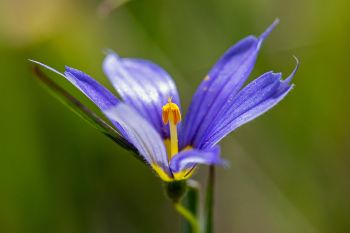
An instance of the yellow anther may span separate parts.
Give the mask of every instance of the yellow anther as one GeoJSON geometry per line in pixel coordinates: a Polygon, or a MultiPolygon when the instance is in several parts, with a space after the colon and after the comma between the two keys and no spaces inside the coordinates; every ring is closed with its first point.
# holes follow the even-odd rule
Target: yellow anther
{"type": "Polygon", "coordinates": [[[168,103],[162,107],[162,119],[164,124],[168,124],[169,121],[174,121],[171,123],[178,124],[181,120],[181,114],[178,106],[174,103],[172,103],[172,100],[169,96],[168,101],[168,103]]]}
{"type": "Polygon", "coordinates": [[[181,120],[181,114],[178,106],[174,103],[172,103],[172,99],[168,97],[168,103],[162,107],[162,119],[164,124],[168,124],[169,122],[170,134],[170,154],[169,159],[170,161],[171,157],[178,153],[178,143],[177,130],[176,126],[181,120]]]}

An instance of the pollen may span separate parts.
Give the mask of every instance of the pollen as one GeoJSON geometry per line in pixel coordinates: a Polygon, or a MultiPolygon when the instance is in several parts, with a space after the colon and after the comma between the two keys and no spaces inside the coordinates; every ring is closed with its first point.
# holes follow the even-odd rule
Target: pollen
{"type": "Polygon", "coordinates": [[[162,118],[163,122],[165,125],[169,123],[170,120],[172,124],[177,125],[181,120],[181,114],[178,106],[176,105],[178,104],[173,103],[171,98],[169,96],[168,101],[168,103],[162,107],[162,118]]]}
{"type": "Polygon", "coordinates": [[[163,106],[162,111],[162,118],[164,125],[169,124],[170,136],[170,154],[168,154],[168,158],[169,162],[170,160],[174,155],[178,153],[178,142],[177,129],[176,125],[181,121],[181,115],[179,107],[174,103],[172,103],[172,99],[168,97],[168,103],[163,106]]]}

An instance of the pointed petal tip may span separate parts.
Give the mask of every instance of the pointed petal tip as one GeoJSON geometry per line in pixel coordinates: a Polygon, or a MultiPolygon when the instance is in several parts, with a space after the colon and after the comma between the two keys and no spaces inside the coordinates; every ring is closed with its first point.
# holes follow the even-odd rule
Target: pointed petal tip
{"type": "Polygon", "coordinates": [[[222,158],[222,156],[220,156],[220,161],[217,163],[212,165],[220,166],[224,168],[225,169],[230,169],[231,165],[230,161],[222,158]]]}
{"type": "Polygon", "coordinates": [[[79,73],[83,73],[81,71],[66,65],[64,66],[65,68],[64,74],[66,77],[70,75],[68,74],[72,74],[73,75],[79,72],[79,73]]]}
{"type": "Polygon", "coordinates": [[[86,74],[80,70],[66,65],[64,66],[65,68],[65,73],[64,71],[65,75],[67,72],[70,73],[77,74],[75,73],[81,74],[88,75],[86,74]]]}
{"type": "Polygon", "coordinates": [[[38,61],[32,59],[28,59],[29,61],[34,63],[42,67],[55,73],[63,77],[65,77],[65,75],[57,70],[53,68],[38,61]]]}
{"type": "Polygon", "coordinates": [[[215,162],[211,164],[214,165],[221,166],[226,169],[230,168],[230,163],[229,161],[222,158],[221,155],[221,147],[217,145],[215,146],[211,149],[211,151],[218,156],[217,157],[217,158],[215,162]]]}
{"type": "Polygon", "coordinates": [[[295,67],[292,72],[284,81],[284,82],[289,84],[293,78],[299,67],[299,65],[300,63],[298,58],[294,55],[293,56],[294,60],[295,58],[296,63],[295,67]]]}
{"type": "Polygon", "coordinates": [[[231,165],[229,161],[227,160],[225,160],[223,159],[220,165],[225,169],[230,169],[231,165]]]}
{"type": "Polygon", "coordinates": [[[107,56],[108,55],[112,54],[116,54],[116,53],[113,49],[107,48],[106,48],[102,50],[102,53],[107,56]]]}
{"type": "Polygon", "coordinates": [[[299,62],[300,63],[298,58],[294,55],[293,56],[293,57],[295,60],[297,64],[297,66],[299,66],[299,62]]]}
{"type": "Polygon", "coordinates": [[[112,68],[112,67],[116,68],[115,65],[116,62],[119,61],[120,58],[118,54],[111,50],[109,52],[105,54],[105,57],[102,63],[102,66],[105,73],[106,73],[106,70],[112,68]]]}
{"type": "Polygon", "coordinates": [[[37,65],[39,65],[45,68],[47,68],[46,65],[38,61],[31,59],[27,59],[28,61],[37,65]]]}
{"type": "Polygon", "coordinates": [[[262,41],[266,38],[279,23],[280,20],[278,19],[280,18],[276,18],[272,24],[259,36],[259,39],[262,41]]]}

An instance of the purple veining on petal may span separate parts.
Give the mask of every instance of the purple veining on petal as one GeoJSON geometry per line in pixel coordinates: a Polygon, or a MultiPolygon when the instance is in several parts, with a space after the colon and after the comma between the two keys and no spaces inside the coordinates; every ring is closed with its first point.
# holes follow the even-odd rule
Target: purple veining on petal
{"type": "Polygon", "coordinates": [[[281,73],[275,73],[269,72],[264,74],[256,80],[252,81],[249,85],[236,95],[232,95],[221,107],[218,113],[217,119],[209,124],[206,131],[201,137],[197,137],[193,144],[196,148],[203,144],[203,143],[211,133],[221,124],[221,122],[229,121],[229,119],[236,117],[241,113],[255,105],[255,102],[263,101],[265,99],[269,97],[271,93],[275,92],[279,85],[279,80],[281,77],[281,73]]]}
{"type": "Polygon", "coordinates": [[[201,150],[193,149],[181,152],[177,154],[171,159],[170,163],[170,167],[173,172],[179,172],[190,168],[196,164],[216,165],[220,165],[224,166],[228,163],[220,157],[220,148],[219,146],[215,146],[209,150],[201,150]]]}
{"type": "Polygon", "coordinates": [[[111,53],[104,59],[103,68],[105,73],[125,102],[132,106],[153,125],[163,138],[169,138],[169,131],[168,127],[164,126],[161,119],[161,113],[163,105],[167,103],[167,98],[172,97],[174,103],[180,105],[179,96],[175,85],[169,74],[156,64],[146,60],[130,58],[120,58],[115,53],[111,53]]]}
{"type": "MultiPolygon", "coordinates": [[[[160,168],[170,177],[175,173],[193,168],[196,164],[219,165],[224,165],[228,163],[220,157],[220,148],[216,145],[222,138],[242,125],[254,119],[270,109],[282,100],[294,86],[290,83],[298,68],[299,61],[291,74],[283,81],[281,73],[266,72],[243,88],[255,64],[259,50],[264,40],[271,32],[280,20],[275,20],[259,37],[249,36],[228,49],[213,67],[198,88],[193,98],[183,125],[178,125],[179,148],[181,152],[172,157],[169,163],[164,140],[169,138],[169,128],[162,123],[162,108],[169,97],[180,107],[180,99],[174,82],[168,73],[159,66],[146,60],[131,58],[121,58],[115,53],[107,54],[103,64],[103,69],[113,85],[125,102],[121,102],[106,88],[86,74],[78,70],[68,67],[63,74],[52,68],[39,62],[32,61],[64,77],[94,102],[111,121],[127,140],[135,146],[146,162],[156,170],[160,168]],[[190,144],[193,149],[181,151],[190,144]]],[[[162,174],[159,169],[158,174],[162,174]]]]}
{"type": "Polygon", "coordinates": [[[198,88],[192,100],[184,125],[184,134],[182,139],[180,142],[180,147],[182,148],[188,145],[192,145],[197,138],[202,138],[211,122],[217,118],[221,107],[228,99],[229,97],[238,93],[250,74],[254,66],[260,48],[263,41],[272,30],[277,23],[276,21],[263,33],[261,37],[257,38],[253,36],[249,36],[239,42],[228,50],[219,60],[214,66],[198,88]]]}
{"type": "Polygon", "coordinates": [[[289,84],[298,67],[298,63],[290,76],[284,80],[281,80],[281,74],[279,73],[267,72],[249,84],[237,95],[223,105],[218,115],[222,116],[211,124],[203,137],[197,142],[196,147],[201,148],[209,148],[217,143],[228,134],[240,126],[254,119],[270,109],[285,97],[294,86],[289,84]]]}
{"type": "MultiPolygon", "coordinates": [[[[65,78],[69,81],[92,101],[99,107],[102,111],[116,105],[120,103],[120,101],[106,88],[100,84],[95,80],[86,74],[79,70],[68,67],[67,66],[64,74],[42,63],[32,60],[31,61],[43,67],[56,73],[65,78]]],[[[124,135],[123,129],[119,125],[116,121],[111,121],[115,127],[119,130],[122,135],[124,135]]]]}
{"type": "Polygon", "coordinates": [[[112,93],[103,86],[86,74],[76,69],[66,66],[66,70],[64,73],[66,78],[74,85],[83,93],[89,98],[102,110],[104,110],[116,105],[120,102],[112,93]]]}
{"type": "Polygon", "coordinates": [[[159,166],[171,177],[171,174],[169,169],[166,151],[162,138],[152,125],[147,121],[140,115],[129,105],[121,103],[116,106],[112,108],[105,111],[105,114],[110,118],[119,123],[123,128],[130,142],[138,149],[139,153],[143,156],[145,160],[150,166],[155,164],[159,166]]]}

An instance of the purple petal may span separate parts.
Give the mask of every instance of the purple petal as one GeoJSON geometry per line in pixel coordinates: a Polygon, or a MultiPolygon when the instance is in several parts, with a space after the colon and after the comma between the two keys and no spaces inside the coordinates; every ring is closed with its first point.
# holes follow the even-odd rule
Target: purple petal
{"type": "Polygon", "coordinates": [[[298,67],[298,63],[295,69],[287,79],[281,81],[281,74],[279,73],[268,72],[253,81],[235,96],[231,96],[227,102],[221,106],[218,116],[208,127],[202,138],[195,142],[195,146],[198,148],[210,148],[220,141],[225,136],[240,126],[254,119],[270,109],[285,97],[294,86],[289,84],[298,67]]]}
{"type": "Polygon", "coordinates": [[[117,105],[120,101],[106,88],[86,74],[76,69],[66,66],[65,77],[75,86],[89,98],[102,110],[105,110],[113,106],[117,105]]]}
{"type": "Polygon", "coordinates": [[[147,121],[140,115],[131,107],[123,103],[121,103],[116,106],[110,109],[105,111],[105,114],[111,119],[119,123],[123,128],[129,141],[135,146],[148,164],[152,166],[156,165],[162,168],[165,173],[171,178],[171,174],[169,169],[166,151],[163,141],[161,137],[151,124],[147,121]]]}
{"type": "Polygon", "coordinates": [[[175,173],[190,168],[195,165],[197,164],[216,165],[227,165],[227,162],[220,157],[220,148],[219,146],[215,146],[210,150],[205,150],[207,151],[201,150],[193,149],[181,152],[177,154],[172,158],[170,162],[170,166],[171,170],[175,173]]]}
{"type": "Polygon", "coordinates": [[[202,138],[208,126],[216,116],[223,104],[227,101],[229,97],[238,93],[250,74],[255,64],[259,50],[263,41],[276,25],[279,21],[275,21],[259,38],[253,36],[249,36],[239,42],[228,50],[219,60],[214,66],[198,88],[193,98],[189,108],[187,117],[184,124],[184,133],[183,140],[180,141],[181,148],[193,144],[197,137],[202,138]]]}
{"type": "MultiPolygon", "coordinates": [[[[77,88],[83,93],[91,100],[103,111],[112,107],[120,103],[120,102],[108,89],[103,86],[86,74],[78,70],[66,66],[66,70],[64,74],[42,63],[33,60],[29,60],[43,67],[56,73],[65,78],[69,81],[77,88]]],[[[123,129],[119,125],[117,122],[110,120],[123,135],[124,135],[123,129]]]]}
{"type": "Polygon", "coordinates": [[[117,54],[111,53],[106,56],[103,65],[104,72],[110,80],[113,85],[125,102],[136,109],[143,117],[147,119],[162,136],[164,138],[169,138],[169,129],[163,124],[161,116],[163,105],[167,103],[167,99],[171,96],[173,102],[180,106],[180,101],[176,87],[173,81],[167,72],[157,65],[149,61],[139,59],[127,58],[120,58],[117,54]]]}

